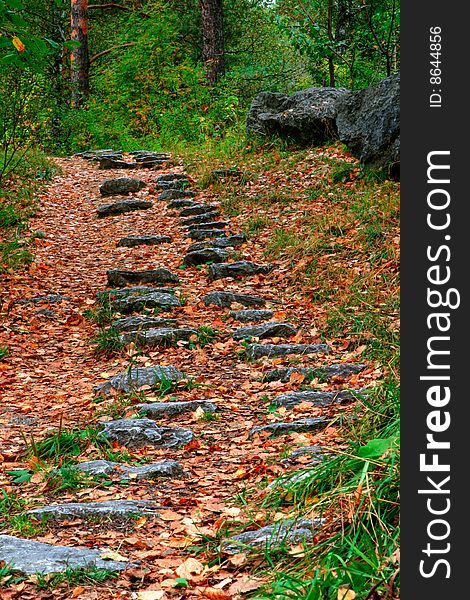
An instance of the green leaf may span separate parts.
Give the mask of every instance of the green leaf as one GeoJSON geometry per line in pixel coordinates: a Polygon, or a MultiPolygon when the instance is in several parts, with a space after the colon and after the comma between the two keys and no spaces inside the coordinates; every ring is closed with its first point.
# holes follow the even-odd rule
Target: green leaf
{"type": "Polygon", "coordinates": [[[11,476],[13,477],[13,484],[21,484],[21,483],[30,481],[31,478],[33,474],[31,471],[22,469],[24,470],[17,470],[7,471],[6,473],[11,476]]]}
{"type": "Polygon", "coordinates": [[[184,578],[176,578],[175,583],[175,587],[188,587],[189,585],[188,581],[184,578]]]}
{"type": "Polygon", "coordinates": [[[357,455],[362,458],[369,459],[378,458],[384,454],[384,453],[393,448],[397,440],[396,436],[383,439],[379,438],[371,440],[364,446],[357,451],[357,455]]]}

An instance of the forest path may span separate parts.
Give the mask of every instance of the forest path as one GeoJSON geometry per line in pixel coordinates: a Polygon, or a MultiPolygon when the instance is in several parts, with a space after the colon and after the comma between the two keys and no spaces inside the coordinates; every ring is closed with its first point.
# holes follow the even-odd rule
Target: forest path
{"type": "MultiPolygon", "coordinates": [[[[270,271],[243,277],[217,273],[217,265],[180,268],[191,241],[178,211],[170,208],[171,200],[159,200],[155,177],[169,172],[183,174],[183,166],[100,170],[94,162],[74,157],[55,160],[62,170],[40,199],[40,209],[29,226],[46,234],[36,239],[36,260],[26,273],[7,277],[8,297],[2,297],[6,314],[0,333],[0,345],[8,346],[11,354],[0,366],[2,400],[0,418],[2,441],[0,483],[11,500],[12,513],[21,515],[25,508],[56,504],[128,500],[154,501],[159,516],[132,508],[132,518],[99,520],[68,513],[29,530],[16,521],[0,529],[0,540],[12,535],[49,544],[99,549],[100,556],[124,567],[128,561],[136,566],[123,572],[117,580],[87,582],[74,585],[67,581],[55,589],[39,589],[23,582],[5,589],[5,598],[176,598],[207,597],[232,598],[262,583],[260,578],[248,581],[251,568],[244,557],[232,562],[226,558],[207,566],[209,559],[217,555],[218,539],[229,521],[231,531],[257,528],[272,522],[264,510],[252,515],[242,509],[245,492],[285,472],[287,467],[307,465],[312,457],[305,453],[287,463],[280,460],[287,450],[307,446],[339,447],[337,416],[352,409],[351,396],[338,403],[338,392],[361,388],[371,380],[371,370],[361,365],[347,373],[333,370],[314,380],[314,390],[332,394],[321,397],[291,397],[273,409],[273,401],[280,393],[300,391],[306,374],[289,372],[282,380],[263,381],[263,374],[275,367],[325,368],[335,364],[348,364],[348,354],[337,349],[304,348],[314,353],[250,360],[244,349],[246,343],[231,337],[236,329],[256,322],[239,322],[224,308],[203,302],[204,296],[215,291],[256,296],[267,302],[258,308],[271,310],[270,321],[293,324],[295,331],[278,329],[265,340],[276,345],[287,343],[322,345],[315,328],[315,308],[287,290],[284,278],[288,265],[275,263],[270,271]],[[95,356],[92,341],[100,329],[86,315],[101,308],[95,294],[107,289],[107,270],[144,271],[163,268],[180,277],[174,291],[181,304],[172,310],[156,311],[154,317],[177,319],[171,328],[196,330],[197,335],[171,345],[136,348],[132,343],[114,357],[95,356]],[[176,460],[182,469],[152,480],[134,473],[124,481],[119,467],[106,478],[61,487],[51,469],[71,459],[64,454],[42,462],[25,456],[25,440],[39,442],[49,434],[84,431],[80,454],[71,458],[79,462],[102,459],[135,466],[176,460]],[[191,441],[166,447],[160,442],[135,448],[116,437],[110,450],[87,436],[86,426],[142,416],[135,404],[172,401],[200,402],[187,406],[189,412],[153,415],[157,436],[174,427],[193,432],[191,441]],[[156,391],[147,386],[130,394],[113,390],[100,398],[95,388],[129,367],[176,367],[185,377],[172,385],[165,379],[156,391]],[[150,199],[153,208],[98,218],[96,208],[120,198],[99,196],[102,181],[125,176],[145,181],[146,187],[126,198],[150,199]],[[118,240],[129,235],[170,235],[171,243],[118,247],[118,240]],[[251,431],[255,427],[300,420],[297,433],[289,425],[280,437],[269,437],[269,431],[251,431]],[[33,472],[28,481],[16,486],[10,471],[33,472]],[[64,296],[60,301],[20,302],[52,295],[64,296]],[[214,403],[218,410],[208,415],[201,401],[214,403]],[[318,424],[301,420],[319,417],[318,424]]],[[[219,214],[217,195],[209,188],[189,200],[207,204],[211,224],[223,218],[228,234],[240,234],[237,218],[219,214]]],[[[266,265],[262,244],[250,238],[231,252],[228,263],[243,261],[266,265]]],[[[246,309],[235,301],[230,309],[246,309]]],[[[253,356],[264,349],[252,347],[253,356]]],[[[169,285],[150,283],[158,289],[169,285]]]]}

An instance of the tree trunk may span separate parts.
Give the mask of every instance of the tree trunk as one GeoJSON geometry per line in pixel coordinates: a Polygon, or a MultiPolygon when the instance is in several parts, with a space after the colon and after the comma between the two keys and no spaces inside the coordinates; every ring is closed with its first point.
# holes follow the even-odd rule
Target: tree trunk
{"type": "Polygon", "coordinates": [[[72,106],[77,109],[81,107],[84,101],[89,94],[89,60],[87,35],[88,31],[88,0],[71,0],[71,38],[80,44],[71,51],[71,74],[72,96],[72,106]]]}
{"type": "Polygon", "coordinates": [[[222,0],[200,0],[202,16],[203,50],[203,60],[207,83],[213,86],[224,74],[224,40],[222,0]]]}

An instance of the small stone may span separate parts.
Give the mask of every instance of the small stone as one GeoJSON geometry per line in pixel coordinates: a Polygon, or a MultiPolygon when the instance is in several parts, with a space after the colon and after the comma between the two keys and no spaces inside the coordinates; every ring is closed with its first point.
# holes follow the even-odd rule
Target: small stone
{"type": "Polygon", "coordinates": [[[127,314],[145,309],[162,308],[161,309],[181,306],[179,299],[174,294],[170,294],[155,292],[143,295],[129,296],[115,300],[111,302],[111,308],[122,314],[127,314]]]}
{"type": "Polygon", "coordinates": [[[207,204],[197,203],[199,204],[194,204],[187,207],[180,211],[180,216],[185,217],[195,215],[199,215],[216,210],[218,208],[214,205],[207,204]]]}
{"type": "Polygon", "coordinates": [[[7,535],[0,535],[0,561],[10,566],[25,575],[61,573],[70,569],[87,568],[94,568],[109,571],[119,571],[139,566],[133,563],[101,559],[102,550],[95,549],[60,546],[53,545],[7,535]]]}
{"type": "Polygon", "coordinates": [[[327,353],[330,351],[330,347],[325,344],[249,344],[246,348],[247,355],[252,359],[255,359],[263,357],[278,357],[287,356],[291,354],[298,355],[303,355],[315,353],[327,353]]]}
{"type": "Polygon", "coordinates": [[[284,406],[290,408],[304,402],[308,402],[317,407],[326,407],[335,404],[340,404],[357,400],[358,396],[364,395],[365,390],[359,388],[358,390],[324,391],[320,391],[308,390],[291,392],[280,395],[273,399],[273,404],[279,406],[284,406]]]}
{"type": "Polygon", "coordinates": [[[169,243],[173,240],[170,236],[164,235],[144,235],[142,236],[129,236],[121,238],[117,244],[118,247],[133,247],[141,245],[157,245],[165,243],[169,243]]]}
{"type": "Polygon", "coordinates": [[[191,244],[188,248],[187,252],[197,251],[207,247],[216,247],[220,248],[233,247],[237,247],[241,245],[246,242],[246,238],[244,234],[234,234],[236,235],[231,235],[224,238],[214,239],[216,240],[198,242],[191,244]]]}
{"type": "Polygon", "coordinates": [[[62,295],[56,294],[44,296],[20,300],[17,302],[20,304],[31,304],[48,303],[46,304],[53,303],[59,303],[63,301],[69,301],[70,298],[62,295]]]}
{"type": "Polygon", "coordinates": [[[159,318],[141,315],[137,316],[132,316],[116,320],[111,323],[111,328],[119,332],[136,331],[141,331],[176,324],[176,320],[169,318],[159,318]]]}
{"type": "Polygon", "coordinates": [[[195,224],[208,223],[214,221],[215,218],[219,216],[219,213],[215,211],[210,212],[190,217],[185,218],[180,220],[181,225],[186,226],[190,226],[195,224]]]}
{"type": "Polygon", "coordinates": [[[180,209],[184,208],[200,206],[200,202],[188,199],[183,198],[179,198],[171,201],[167,205],[169,209],[180,209]]]}
{"type": "Polygon", "coordinates": [[[115,195],[126,195],[132,192],[138,192],[147,185],[144,181],[126,177],[106,180],[100,185],[100,192],[102,196],[115,195]]]}
{"type": "Polygon", "coordinates": [[[264,298],[248,295],[240,294],[229,292],[213,291],[204,296],[202,300],[206,306],[213,304],[222,308],[230,307],[234,302],[246,306],[261,306],[265,305],[266,301],[264,298]]]}
{"type": "Polygon", "coordinates": [[[185,446],[193,439],[193,434],[190,430],[174,427],[161,427],[151,420],[146,418],[138,419],[122,419],[105,422],[98,422],[98,428],[101,430],[99,436],[111,442],[115,442],[130,449],[137,449],[149,445],[158,448],[169,448],[185,446]]]}
{"type": "Polygon", "coordinates": [[[166,461],[136,466],[131,466],[120,463],[103,460],[94,460],[80,463],[72,466],[72,469],[91,475],[99,476],[106,475],[110,475],[119,476],[121,481],[132,479],[139,480],[154,479],[158,477],[179,477],[182,473],[182,469],[180,464],[175,461],[166,461]]]}
{"type": "Polygon", "coordinates": [[[212,175],[217,178],[235,177],[239,177],[243,175],[242,171],[237,168],[224,168],[220,169],[217,169],[212,171],[212,175]]]}
{"type": "Polygon", "coordinates": [[[157,506],[154,501],[146,500],[112,500],[108,501],[81,503],[68,503],[45,506],[27,511],[25,514],[39,520],[43,518],[60,521],[77,518],[83,518],[83,519],[100,517],[105,518],[124,518],[134,515],[147,514],[159,516],[156,510],[157,506]]]}
{"type": "Polygon", "coordinates": [[[305,418],[290,422],[283,422],[271,423],[267,425],[253,427],[249,433],[249,437],[251,437],[256,433],[263,432],[267,432],[271,434],[271,436],[276,436],[288,434],[294,432],[307,432],[316,431],[321,428],[326,427],[333,419],[325,417],[317,417],[313,418],[305,418]]]}
{"type": "Polygon", "coordinates": [[[288,323],[270,322],[271,323],[240,328],[233,333],[233,338],[237,340],[249,339],[255,337],[260,339],[274,337],[281,337],[286,338],[294,336],[298,331],[295,327],[288,323]]]}
{"type": "Polygon", "coordinates": [[[191,198],[197,196],[197,192],[192,190],[169,188],[162,191],[158,196],[158,200],[163,201],[178,199],[183,198],[191,198]]]}
{"type": "Polygon", "coordinates": [[[152,202],[144,200],[138,199],[128,199],[116,202],[102,205],[97,208],[97,213],[99,217],[103,217],[108,216],[122,214],[133,211],[138,210],[149,209],[153,207],[152,202]]]}
{"type": "Polygon", "coordinates": [[[163,382],[169,381],[175,383],[185,378],[185,375],[173,366],[154,366],[152,367],[140,367],[127,369],[117,374],[106,381],[94,387],[93,390],[103,393],[109,393],[112,389],[123,392],[129,392],[137,390],[144,386],[156,387],[163,382]]]}
{"type": "Polygon", "coordinates": [[[165,268],[159,268],[157,269],[143,271],[111,270],[107,270],[108,286],[123,286],[134,283],[179,283],[179,277],[165,268]]]}
{"type": "Polygon", "coordinates": [[[161,402],[145,404],[139,404],[134,407],[140,410],[138,411],[147,417],[152,419],[164,416],[175,416],[187,412],[195,412],[199,407],[206,413],[212,413],[217,411],[217,406],[209,401],[201,400],[195,400],[193,401],[169,402],[161,402]]]}
{"type": "Polygon", "coordinates": [[[216,263],[219,262],[224,262],[229,258],[229,253],[222,249],[218,248],[206,248],[199,251],[190,252],[185,256],[183,261],[185,265],[191,266],[192,265],[197,265],[204,264],[210,262],[216,263]]]}
{"type": "Polygon", "coordinates": [[[173,344],[179,341],[187,341],[193,338],[197,339],[198,332],[194,329],[188,328],[161,328],[159,329],[150,329],[142,331],[130,331],[120,336],[120,341],[125,344],[133,342],[141,347],[150,347],[165,346],[173,344]]]}
{"type": "Polygon", "coordinates": [[[272,271],[274,267],[272,264],[262,265],[256,263],[245,261],[238,261],[238,262],[214,264],[209,266],[208,273],[208,278],[212,281],[218,279],[229,277],[249,276],[259,274],[266,274],[272,271]]]}
{"type": "Polygon", "coordinates": [[[129,287],[100,291],[96,293],[96,297],[100,300],[125,298],[130,296],[145,295],[153,293],[170,294],[175,294],[175,289],[167,287],[157,288],[146,286],[129,286],[129,287]]]}
{"type": "Polygon", "coordinates": [[[274,312],[270,310],[242,310],[240,311],[230,311],[229,315],[236,320],[243,322],[254,322],[259,321],[268,320],[274,316],[274,312]]]}
{"type": "Polygon", "coordinates": [[[288,382],[292,374],[300,374],[304,375],[306,381],[316,378],[323,379],[329,379],[333,377],[340,377],[344,379],[359,373],[366,368],[366,364],[356,364],[343,363],[339,364],[334,364],[316,368],[298,367],[279,368],[271,370],[265,373],[263,380],[266,382],[278,380],[284,382],[288,382]]]}
{"type": "Polygon", "coordinates": [[[195,229],[188,232],[186,236],[194,240],[201,240],[208,239],[216,237],[224,237],[226,234],[225,230],[221,229],[195,229]]]}
{"type": "Polygon", "coordinates": [[[99,159],[99,169],[134,169],[138,166],[136,162],[127,162],[122,160],[116,159],[109,157],[103,157],[99,159]]]}

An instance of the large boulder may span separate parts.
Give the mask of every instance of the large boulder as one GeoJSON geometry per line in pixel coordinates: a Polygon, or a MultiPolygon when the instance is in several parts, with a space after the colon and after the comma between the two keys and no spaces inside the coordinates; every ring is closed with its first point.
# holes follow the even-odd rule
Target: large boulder
{"type": "Polygon", "coordinates": [[[349,93],[347,89],[341,88],[333,88],[329,87],[317,88],[313,87],[297,92],[291,96],[273,92],[262,92],[253,101],[247,116],[246,123],[247,135],[256,134],[265,136],[278,135],[304,145],[319,145],[331,139],[337,138],[336,121],[336,104],[339,98],[349,93]]]}
{"type": "Polygon", "coordinates": [[[400,73],[396,73],[377,84],[360,91],[347,94],[338,100],[336,122],[339,138],[360,161],[364,168],[375,169],[387,166],[392,167],[393,172],[398,173],[400,161],[400,73]]]}

